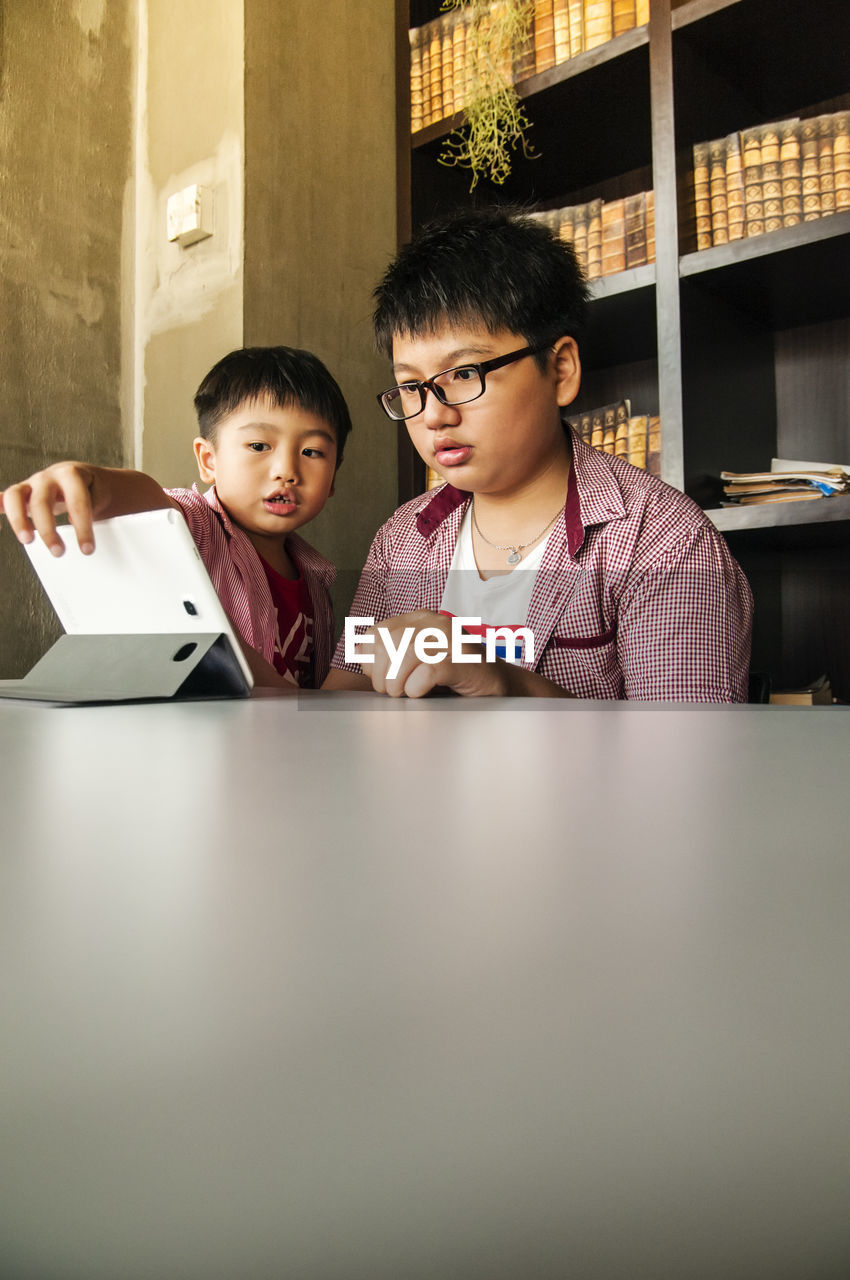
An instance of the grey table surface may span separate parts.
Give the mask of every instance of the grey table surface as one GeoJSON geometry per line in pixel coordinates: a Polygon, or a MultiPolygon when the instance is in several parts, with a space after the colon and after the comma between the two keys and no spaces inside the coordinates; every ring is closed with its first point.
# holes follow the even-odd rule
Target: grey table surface
{"type": "Polygon", "coordinates": [[[526,1280],[714,1280],[823,1280],[850,1275],[850,834],[850,716],[843,708],[695,707],[546,702],[396,702],[367,695],[316,695],[302,699],[65,709],[9,704],[0,708],[0,1269],[3,1280],[209,1280],[280,1276],[297,1280],[526,1280]]]}

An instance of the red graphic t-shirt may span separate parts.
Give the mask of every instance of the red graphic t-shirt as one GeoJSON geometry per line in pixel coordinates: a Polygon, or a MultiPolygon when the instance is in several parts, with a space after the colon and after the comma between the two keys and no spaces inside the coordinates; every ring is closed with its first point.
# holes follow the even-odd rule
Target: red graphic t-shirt
{"type": "Polygon", "coordinates": [[[287,680],[301,687],[313,687],[313,636],[314,618],[307,584],[303,577],[292,580],[285,578],[263,560],[263,565],[277,614],[277,627],[275,639],[274,667],[287,680]]]}

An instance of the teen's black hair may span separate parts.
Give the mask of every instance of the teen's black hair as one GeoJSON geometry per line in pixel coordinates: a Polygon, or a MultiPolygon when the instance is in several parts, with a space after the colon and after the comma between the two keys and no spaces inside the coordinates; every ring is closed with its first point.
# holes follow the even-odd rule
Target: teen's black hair
{"type": "Polygon", "coordinates": [[[342,460],[344,446],[352,425],[348,408],[340,387],[320,359],[309,351],[283,346],[239,348],[220,359],[202,381],[194,398],[200,433],[214,444],[217,425],[246,402],[265,399],[277,408],[298,407],[322,419],[333,429],[337,443],[337,466],[342,460]]]}
{"type": "MultiPolygon", "coordinates": [[[[543,346],[564,335],[580,340],[589,292],[572,244],[557,239],[544,224],[516,208],[503,206],[459,211],[428,224],[394,259],[375,291],[374,330],[378,349],[391,358],[394,336],[422,337],[444,326],[482,325],[490,332],[505,330],[521,335],[529,346],[543,346]]],[[[546,352],[537,358],[545,368],[546,352]]]]}

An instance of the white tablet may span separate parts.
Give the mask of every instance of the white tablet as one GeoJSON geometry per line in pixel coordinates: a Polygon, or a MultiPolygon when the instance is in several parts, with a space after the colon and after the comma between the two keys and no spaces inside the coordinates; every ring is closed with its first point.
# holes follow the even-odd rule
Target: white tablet
{"type": "Polygon", "coordinates": [[[0,681],[0,696],[62,701],[124,700],[149,697],[198,696],[245,696],[254,682],[240,644],[217,595],[181,512],[172,507],[97,521],[94,526],[95,551],[86,557],[80,552],[75,532],[68,524],[58,528],[66,549],[62,557],[53,556],[39,537],[24,547],[66,633],[22,681],[0,681]]]}

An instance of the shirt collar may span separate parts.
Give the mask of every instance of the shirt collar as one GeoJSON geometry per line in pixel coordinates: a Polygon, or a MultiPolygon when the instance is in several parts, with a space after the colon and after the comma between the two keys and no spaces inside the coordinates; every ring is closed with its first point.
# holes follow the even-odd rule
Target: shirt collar
{"type": "MultiPolygon", "coordinates": [[[[214,486],[212,486],[201,495],[212,509],[216,512],[220,519],[228,536],[232,536],[234,531],[234,525],[225,507],[220,503],[214,486]]],[[[194,493],[200,493],[196,482],[192,486],[194,493]]]]}
{"type": "MultiPolygon", "coordinates": [[[[583,544],[587,528],[624,517],[627,513],[619,485],[608,464],[597,452],[586,445],[571,429],[572,464],[564,516],[565,529],[569,553],[575,557],[583,544]]],[[[429,537],[456,508],[470,499],[472,495],[446,483],[431,496],[426,495],[418,512],[416,522],[418,530],[423,537],[429,537]]]]}
{"type": "Polygon", "coordinates": [[[447,482],[437,489],[433,496],[426,495],[417,515],[416,524],[418,530],[423,537],[430,537],[446,517],[459,506],[471,498],[471,493],[457,489],[447,482]]]}
{"type": "Polygon", "coordinates": [[[569,552],[574,557],[584,542],[586,530],[626,516],[627,512],[620,486],[612,470],[607,456],[585,444],[571,428],[573,464],[567,500],[566,517],[569,552]]]}

